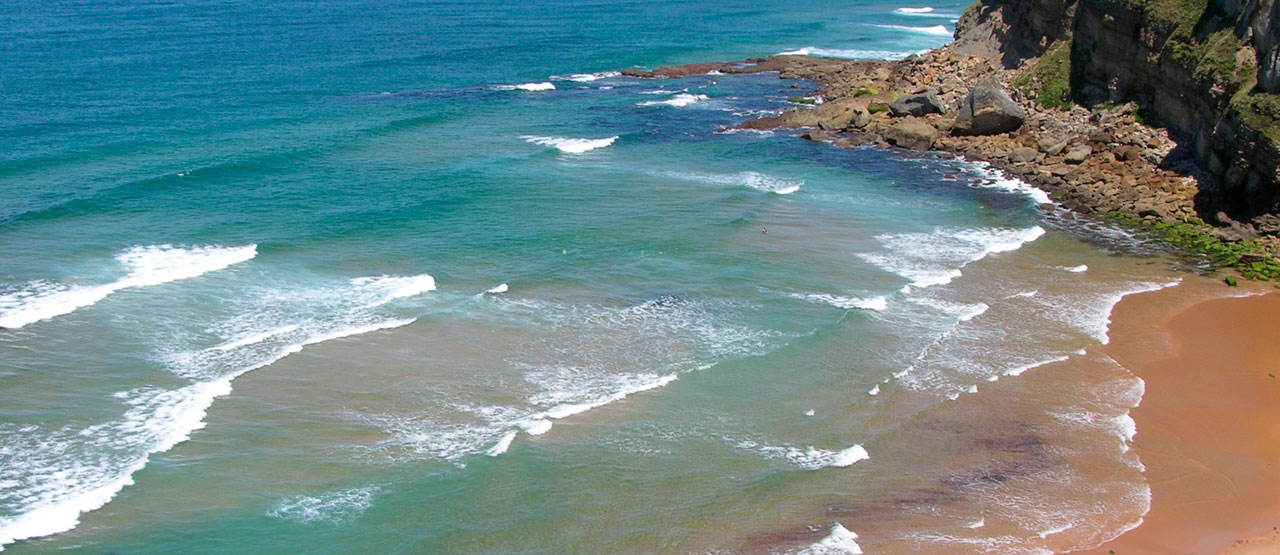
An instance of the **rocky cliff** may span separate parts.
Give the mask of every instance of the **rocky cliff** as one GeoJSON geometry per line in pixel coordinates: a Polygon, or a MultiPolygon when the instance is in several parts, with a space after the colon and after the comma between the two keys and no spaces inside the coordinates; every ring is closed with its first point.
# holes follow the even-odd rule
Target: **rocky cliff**
{"type": "Polygon", "coordinates": [[[1195,210],[1202,219],[1224,226],[1236,219],[1260,234],[1280,234],[1280,35],[1280,0],[978,0],[957,23],[955,48],[960,52],[985,56],[1020,72],[1023,91],[1048,106],[1076,103],[1091,107],[1137,101],[1143,122],[1169,128],[1179,145],[1165,162],[1171,166],[1192,158],[1202,170],[1195,210]]]}

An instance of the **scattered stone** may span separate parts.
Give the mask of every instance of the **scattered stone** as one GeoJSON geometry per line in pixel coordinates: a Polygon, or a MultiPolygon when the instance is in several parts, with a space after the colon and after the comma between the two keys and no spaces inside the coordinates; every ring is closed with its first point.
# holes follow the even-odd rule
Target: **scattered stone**
{"type": "Polygon", "coordinates": [[[1024,163],[1034,161],[1037,156],[1037,152],[1035,149],[1028,147],[1020,147],[1013,150],[1008,157],[1009,161],[1013,163],[1024,163]]]}
{"type": "Polygon", "coordinates": [[[884,137],[890,144],[909,149],[922,151],[929,150],[937,139],[938,133],[934,127],[925,122],[915,118],[906,118],[897,122],[884,133],[884,137]]]}
{"type": "Polygon", "coordinates": [[[1062,152],[1068,146],[1070,138],[1066,137],[1060,137],[1045,136],[1037,141],[1037,148],[1042,152],[1049,156],[1055,156],[1062,152]]]}
{"type": "Polygon", "coordinates": [[[861,129],[867,126],[871,120],[870,114],[865,107],[859,105],[854,107],[853,111],[853,115],[848,124],[848,128],[861,129]]]}
{"type": "Polygon", "coordinates": [[[1116,159],[1123,161],[1136,161],[1141,159],[1142,154],[1141,150],[1133,146],[1123,146],[1116,153],[1116,159]]]}
{"type": "Polygon", "coordinates": [[[1088,145],[1078,145],[1071,148],[1064,157],[1064,162],[1068,164],[1081,164],[1087,159],[1092,152],[1092,148],[1088,145]]]}
{"type": "Polygon", "coordinates": [[[952,134],[985,136],[1009,132],[1018,129],[1026,118],[1026,111],[1009,97],[997,80],[987,78],[973,88],[963,101],[952,130],[952,134]]]}
{"type": "Polygon", "coordinates": [[[900,97],[890,103],[889,108],[892,115],[896,117],[911,116],[921,117],[930,114],[940,114],[945,112],[945,108],[936,93],[929,92],[927,93],[900,97]]]}

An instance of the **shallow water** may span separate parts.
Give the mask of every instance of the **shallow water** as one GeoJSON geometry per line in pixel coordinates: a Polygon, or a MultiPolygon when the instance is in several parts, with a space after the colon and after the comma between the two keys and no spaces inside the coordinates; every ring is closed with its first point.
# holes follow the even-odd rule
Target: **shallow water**
{"type": "Polygon", "coordinates": [[[796,52],[850,56],[898,56],[942,43],[963,5],[911,6],[879,2],[761,8],[747,3],[351,3],[328,4],[77,3],[0,7],[7,63],[0,76],[0,448],[0,546],[18,552],[73,548],[97,551],[812,551],[1034,552],[1092,545],[1130,527],[1150,504],[1139,461],[1126,447],[1142,382],[1115,364],[1080,352],[1106,340],[1106,315],[1121,295],[1177,281],[1139,239],[1035,208],[1044,196],[958,160],[809,143],[784,133],[717,133],[726,126],[780,108],[813,85],[760,74],[643,81],[609,73],[620,68],[796,52]]]}

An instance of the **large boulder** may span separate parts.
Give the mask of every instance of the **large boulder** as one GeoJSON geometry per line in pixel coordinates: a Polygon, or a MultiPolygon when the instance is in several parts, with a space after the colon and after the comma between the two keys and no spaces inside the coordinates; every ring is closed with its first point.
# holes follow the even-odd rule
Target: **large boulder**
{"type": "Polygon", "coordinates": [[[891,114],[896,117],[909,116],[923,116],[928,114],[945,112],[944,105],[936,94],[931,92],[927,93],[900,97],[892,101],[889,106],[891,114]]]}
{"type": "Polygon", "coordinates": [[[928,150],[932,147],[938,136],[938,132],[934,127],[923,121],[910,116],[898,121],[884,132],[884,137],[890,144],[904,148],[915,150],[928,150]]]}
{"type": "Polygon", "coordinates": [[[962,101],[952,131],[953,135],[972,135],[976,136],[1000,134],[1018,129],[1026,118],[1026,111],[1011,99],[998,82],[993,79],[987,79],[977,84],[962,101]]]}
{"type": "Polygon", "coordinates": [[[858,127],[865,126],[870,117],[861,103],[852,98],[842,98],[823,103],[812,110],[817,126],[827,131],[837,131],[851,126],[858,127]],[[861,120],[865,116],[866,121],[861,120]],[[861,121],[861,125],[855,124],[861,121]]]}

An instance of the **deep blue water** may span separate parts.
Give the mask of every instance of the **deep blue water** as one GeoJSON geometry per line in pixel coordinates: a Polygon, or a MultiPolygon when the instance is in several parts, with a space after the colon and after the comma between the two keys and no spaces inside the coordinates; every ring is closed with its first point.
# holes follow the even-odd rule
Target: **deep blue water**
{"type": "MultiPolygon", "coordinates": [[[[0,452],[0,545],[18,552],[74,548],[90,551],[704,552],[709,549],[799,551],[844,525],[871,551],[1027,550],[1085,545],[1113,534],[1146,510],[1145,487],[1132,455],[1115,456],[1132,395],[1085,401],[1021,378],[1021,369],[1104,342],[1106,313],[1121,293],[1170,281],[1157,270],[1094,248],[1035,208],[1035,198],[999,180],[959,161],[805,142],[787,134],[717,133],[726,126],[788,106],[787,97],[814,89],[770,74],[647,81],[617,76],[619,69],[794,52],[852,57],[896,57],[944,43],[963,5],[860,2],[425,2],[33,1],[0,5],[0,452]],[[831,503],[875,504],[989,463],[937,464],[943,440],[921,432],[919,422],[993,418],[1023,410],[1042,436],[1084,438],[1057,465],[1009,483],[874,517],[830,517],[831,503]],[[1071,497],[1083,475],[1116,503],[1100,513],[1096,495],[1071,497]],[[998,400],[1047,396],[1063,406],[1004,406],[998,400]],[[809,525],[808,534],[764,542],[758,535],[809,525]],[[1025,505],[1032,494],[1054,500],[1055,511],[1025,505]]],[[[1120,372],[1091,378],[1123,392],[1137,386],[1120,372]]],[[[832,532],[830,550],[850,549],[852,538],[832,532]]]]}

